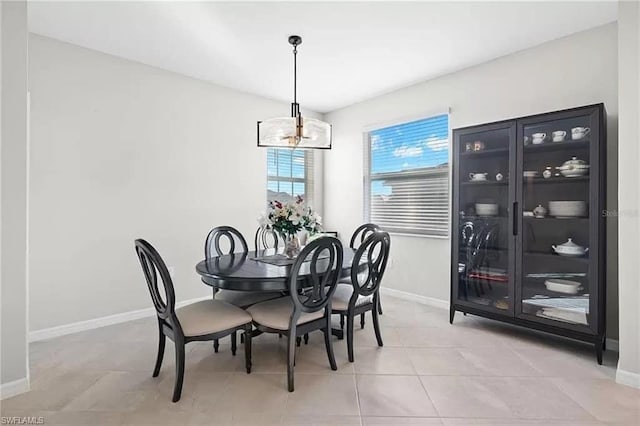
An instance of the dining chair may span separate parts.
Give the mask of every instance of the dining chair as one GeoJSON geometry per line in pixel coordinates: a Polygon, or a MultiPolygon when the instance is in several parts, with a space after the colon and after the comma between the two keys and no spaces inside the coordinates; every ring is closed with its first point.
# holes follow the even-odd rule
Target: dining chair
{"type": "Polygon", "coordinates": [[[367,223],[362,225],[361,225],[356,229],[352,235],[350,242],[350,248],[354,249],[354,250],[358,248],[366,239],[371,234],[381,230],[381,229],[378,225],[371,223],[367,223]]]}
{"type": "Polygon", "coordinates": [[[263,227],[258,227],[254,237],[255,251],[258,252],[258,251],[273,248],[277,251],[277,250],[283,240],[275,230],[263,227]]]}
{"type": "Polygon", "coordinates": [[[357,249],[352,262],[350,283],[339,283],[332,300],[332,313],[340,315],[342,325],[346,316],[347,328],[347,344],[349,361],[354,362],[354,338],[353,334],[355,315],[363,315],[368,311],[372,312],[374,330],[378,345],[383,346],[378,317],[379,292],[380,286],[387,264],[390,248],[390,235],[383,231],[378,231],[369,235],[357,249]]]}
{"type": "MultiPolygon", "coordinates": [[[[373,233],[382,230],[378,225],[371,223],[367,223],[362,225],[361,225],[356,229],[352,235],[350,242],[350,248],[355,250],[364,242],[367,237],[373,233]]],[[[360,318],[361,328],[364,328],[365,324],[365,317],[363,313],[360,318]]],[[[341,280],[340,282],[345,283],[350,283],[350,276],[341,280]]],[[[382,314],[382,307],[380,299],[379,302],[378,311],[381,316],[382,314]]],[[[341,328],[344,329],[344,319],[345,318],[341,317],[341,328]]]]}
{"type": "Polygon", "coordinates": [[[326,350],[331,370],[337,370],[331,339],[331,300],[336,289],[343,261],[343,248],[339,240],[332,237],[324,237],[315,240],[306,245],[293,263],[288,282],[290,296],[255,304],[247,309],[253,319],[254,326],[263,332],[283,334],[287,336],[287,372],[289,393],[294,391],[294,368],[297,336],[319,330],[323,331],[326,350]],[[302,280],[301,275],[309,276],[302,280]]]}
{"type": "MultiPolygon", "coordinates": [[[[230,226],[220,226],[212,229],[207,236],[204,249],[205,255],[205,259],[239,253],[248,254],[248,245],[243,235],[236,229],[230,226]]],[[[281,296],[281,292],[261,292],[239,291],[213,288],[213,297],[218,300],[224,301],[240,308],[245,309],[254,304],[281,296]]],[[[231,333],[231,350],[235,356],[236,350],[237,333],[231,333]]],[[[219,343],[217,339],[213,343],[214,351],[217,353],[219,349],[219,343]]]]}
{"type": "Polygon", "coordinates": [[[175,293],[173,283],[164,261],[152,245],[142,239],[136,239],[135,244],[135,249],[140,262],[157,316],[159,331],[159,343],[156,361],[152,377],[158,377],[164,356],[165,344],[167,337],[174,342],[176,357],[176,374],[172,402],[180,400],[184,376],[185,358],[185,347],[187,343],[194,341],[205,341],[217,339],[244,330],[245,340],[245,364],[247,373],[251,372],[251,339],[252,321],[251,317],[246,311],[227,303],[215,299],[200,301],[175,309],[175,293]],[[159,280],[163,291],[159,290],[159,280]]]}

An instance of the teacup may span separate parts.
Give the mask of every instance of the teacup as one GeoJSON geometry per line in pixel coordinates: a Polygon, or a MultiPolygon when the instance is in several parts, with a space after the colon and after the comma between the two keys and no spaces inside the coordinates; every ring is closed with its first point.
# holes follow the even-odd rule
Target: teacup
{"type": "Polygon", "coordinates": [[[535,133],[531,135],[532,137],[532,143],[535,144],[539,144],[543,143],[547,136],[547,134],[545,133],[535,133]]]}
{"type": "Polygon", "coordinates": [[[488,173],[469,173],[469,179],[473,181],[486,181],[488,173]]]}
{"type": "Polygon", "coordinates": [[[571,129],[572,137],[573,140],[577,140],[582,139],[590,133],[591,129],[588,127],[576,127],[571,129]]]}
{"type": "Polygon", "coordinates": [[[485,147],[485,143],[481,141],[475,141],[473,144],[473,151],[482,151],[485,147]]]}
{"type": "Polygon", "coordinates": [[[560,142],[564,141],[567,133],[566,131],[556,131],[552,132],[552,138],[553,142],[560,142]]]}

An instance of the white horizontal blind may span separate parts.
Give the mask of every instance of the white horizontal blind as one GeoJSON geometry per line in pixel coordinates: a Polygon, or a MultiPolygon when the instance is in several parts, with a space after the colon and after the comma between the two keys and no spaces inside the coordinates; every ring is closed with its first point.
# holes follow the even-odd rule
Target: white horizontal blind
{"type": "Polygon", "coordinates": [[[389,232],[435,236],[447,236],[449,216],[448,209],[448,179],[449,133],[448,114],[400,124],[371,131],[365,135],[365,220],[376,224],[389,232]]]}
{"type": "Polygon", "coordinates": [[[313,151],[309,150],[282,148],[268,148],[267,157],[267,201],[277,200],[283,202],[289,201],[300,194],[307,201],[312,202],[313,194],[313,151]]]}

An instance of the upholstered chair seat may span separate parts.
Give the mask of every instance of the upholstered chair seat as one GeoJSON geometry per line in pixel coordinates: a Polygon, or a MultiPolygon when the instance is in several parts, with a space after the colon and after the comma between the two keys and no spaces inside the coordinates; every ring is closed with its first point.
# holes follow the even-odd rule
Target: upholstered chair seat
{"type": "Polygon", "coordinates": [[[198,336],[211,334],[238,327],[251,321],[251,316],[244,310],[225,302],[218,300],[204,300],[176,309],[176,314],[181,325],[185,336],[198,336]]]}
{"type": "MultiPolygon", "coordinates": [[[[349,302],[352,296],[353,292],[353,287],[350,281],[347,283],[339,283],[332,299],[332,309],[335,311],[348,311],[349,302]]],[[[373,302],[373,294],[366,296],[359,295],[356,301],[355,305],[356,307],[364,305],[373,302]]]]}
{"type": "MultiPolygon", "coordinates": [[[[260,303],[253,305],[246,310],[251,316],[254,322],[266,327],[276,330],[289,330],[289,322],[294,309],[293,301],[289,296],[260,303]]],[[[302,312],[297,322],[297,326],[323,317],[324,313],[321,309],[312,313],[302,312]]]]}

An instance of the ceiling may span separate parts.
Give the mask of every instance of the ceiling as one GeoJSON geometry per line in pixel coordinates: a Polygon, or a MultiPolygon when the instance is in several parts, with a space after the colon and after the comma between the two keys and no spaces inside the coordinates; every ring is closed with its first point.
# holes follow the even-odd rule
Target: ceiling
{"type": "Polygon", "coordinates": [[[320,112],[327,112],[421,81],[451,72],[618,19],[616,1],[590,2],[372,2],[339,3],[321,2],[228,2],[222,3],[148,2],[37,2],[29,1],[29,27],[32,32],[243,91],[289,102],[292,96],[292,54],[286,36],[297,33],[303,37],[298,56],[298,99],[302,106],[320,112]]]}

